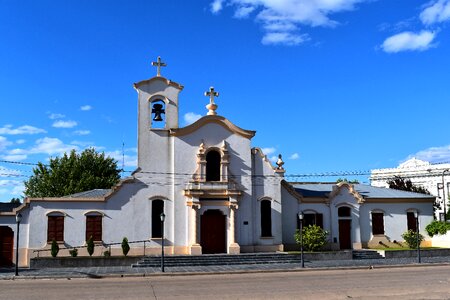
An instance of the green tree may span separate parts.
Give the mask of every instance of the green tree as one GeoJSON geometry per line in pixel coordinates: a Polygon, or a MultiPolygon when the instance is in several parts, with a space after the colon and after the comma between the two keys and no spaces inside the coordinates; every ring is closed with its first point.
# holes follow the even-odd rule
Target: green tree
{"type": "MultiPolygon", "coordinates": [[[[318,251],[322,249],[327,243],[328,237],[328,232],[320,227],[316,225],[310,225],[303,228],[302,232],[303,234],[303,246],[306,251],[318,251]]],[[[294,237],[298,245],[301,243],[300,235],[300,231],[297,229],[295,233],[294,237]]]]}
{"type": "Polygon", "coordinates": [[[346,179],[348,178],[338,178],[336,182],[337,183],[344,182],[352,184],[359,184],[359,181],[357,179],[351,180],[346,179]]]}
{"type": "Polygon", "coordinates": [[[18,198],[12,198],[10,201],[10,203],[21,203],[20,199],[18,198]]]}
{"type": "Polygon", "coordinates": [[[409,248],[414,249],[416,249],[418,245],[418,241],[419,243],[419,244],[424,240],[424,236],[423,235],[412,230],[409,230],[402,234],[402,237],[405,241],[409,248]]]}
{"type": "Polygon", "coordinates": [[[51,249],[51,255],[52,257],[56,257],[59,251],[59,246],[57,242],[55,241],[57,240],[52,240],[51,249]]]}
{"type": "Polygon", "coordinates": [[[128,252],[129,252],[130,248],[128,241],[129,240],[125,237],[124,237],[121,245],[123,252],[124,256],[127,256],[128,252]]]}
{"type": "Polygon", "coordinates": [[[29,180],[25,182],[25,188],[24,195],[31,197],[59,197],[94,189],[110,188],[120,180],[120,171],[117,167],[117,162],[113,159],[109,157],[105,157],[105,154],[96,152],[94,148],[89,148],[78,154],[74,149],[69,154],[65,153],[62,157],[51,158],[48,165],[39,162],[37,167],[33,169],[33,174],[29,180]]]}
{"type": "Polygon", "coordinates": [[[87,247],[87,251],[90,257],[91,255],[92,257],[92,255],[94,251],[95,245],[94,243],[93,238],[91,235],[90,237],[86,242],[87,247]]]}
{"type": "Polygon", "coordinates": [[[411,181],[410,179],[407,179],[400,176],[394,176],[394,178],[388,181],[387,182],[389,186],[389,188],[394,189],[413,192],[431,195],[431,193],[425,188],[421,186],[414,185],[411,181]]]}

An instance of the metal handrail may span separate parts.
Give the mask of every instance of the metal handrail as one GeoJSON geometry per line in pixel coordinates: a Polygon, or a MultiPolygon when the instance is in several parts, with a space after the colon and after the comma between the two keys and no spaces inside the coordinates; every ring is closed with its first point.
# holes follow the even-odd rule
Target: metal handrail
{"type": "MultiPolygon", "coordinates": [[[[111,246],[117,245],[121,245],[122,243],[123,242],[105,243],[103,241],[101,245],[106,248],[108,248],[108,250],[111,254],[111,246]]],[[[140,240],[136,241],[128,241],[128,244],[140,243],[144,243],[144,252],[143,254],[145,257],[146,253],[146,243],[152,241],[150,240],[140,240]]],[[[67,246],[60,247],[60,250],[71,249],[76,249],[87,248],[87,245],[82,245],[84,246],[77,246],[65,247],[67,246]]],[[[42,252],[51,251],[51,247],[50,249],[41,249],[33,250],[33,253],[37,252],[37,256],[35,257],[39,258],[39,253],[42,252]]]]}

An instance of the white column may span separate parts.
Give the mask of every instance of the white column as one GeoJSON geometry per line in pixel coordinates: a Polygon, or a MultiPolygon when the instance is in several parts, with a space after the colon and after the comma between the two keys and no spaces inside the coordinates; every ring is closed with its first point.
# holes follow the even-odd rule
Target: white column
{"type": "Polygon", "coordinates": [[[201,206],[198,204],[192,204],[191,207],[189,217],[189,242],[190,254],[193,255],[198,255],[202,254],[201,246],[200,245],[198,241],[198,210],[201,206]]]}
{"type": "Polygon", "coordinates": [[[230,205],[229,218],[228,242],[229,246],[228,251],[229,254],[239,254],[240,252],[240,247],[238,243],[236,243],[235,236],[236,227],[235,224],[236,224],[235,219],[235,210],[239,206],[235,205],[230,205]]]}

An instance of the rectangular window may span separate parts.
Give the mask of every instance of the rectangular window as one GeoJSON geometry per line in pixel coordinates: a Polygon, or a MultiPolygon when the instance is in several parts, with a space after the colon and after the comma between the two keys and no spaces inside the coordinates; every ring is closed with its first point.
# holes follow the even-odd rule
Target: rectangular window
{"type": "Polygon", "coordinates": [[[416,219],[414,215],[414,212],[407,212],[407,226],[408,230],[413,230],[415,232],[417,229],[416,219]]]}
{"type": "Polygon", "coordinates": [[[48,227],[47,240],[48,242],[52,242],[54,240],[60,242],[64,241],[64,216],[48,216],[48,227]]]}
{"type": "Polygon", "coordinates": [[[87,240],[92,236],[94,241],[102,241],[102,216],[87,216],[86,219],[86,240],[87,240]]]}
{"type": "Polygon", "coordinates": [[[373,212],[372,215],[372,231],[373,235],[383,235],[384,233],[384,214],[382,213],[377,213],[373,212]]]}

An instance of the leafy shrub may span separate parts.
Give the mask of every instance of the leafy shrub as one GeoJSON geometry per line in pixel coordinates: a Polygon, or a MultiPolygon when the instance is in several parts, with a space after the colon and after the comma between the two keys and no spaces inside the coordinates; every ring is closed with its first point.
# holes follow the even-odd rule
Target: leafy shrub
{"type": "Polygon", "coordinates": [[[74,248],[71,250],[69,250],[69,254],[73,257],[77,257],[78,253],[78,249],[74,248]]]}
{"type": "MultiPolygon", "coordinates": [[[[316,225],[310,225],[303,228],[302,232],[303,234],[303,246],[306,251],[318,251],[322,249],[327,243],[328,232],[320,227],[316,225]]],[[[300,244],[300,231],[296,229],[296,232],[294,236],[297,244],[300,244]]]]}
{"type": "Polygon", "coordinates": [[[110,257],[111,255],[110,251],[108,250],[107,250],[103,252],[104,257],[110,257]]]}
{"type": "Polygon", "coordinates": [[[405,241],[409,248],[413,249],[417,248],[418,245],[417,240],[419,240],[419,243],[423,241],[424,240],[424,236],[423,235],[412,230],[409,230],[402,234],[402,237],[405,241]]]}
{"type": "Polygon", "coordinates": [[[57,240],[53,240],[51,246],[51,255],[52,257],[56,257],[59,251],[59,246],[57,242],[55,241],[57,240]]]}
{"type": "Polygon", "coordinates": [[[427,225],[425,229],[430,237],[432,237],[437,234],[442,234],[440,235],[446,234],[446,232],[450,230],[450,223],[446,223],[441,221],[433,221],[433,222],[427,225]]]}
{"type": "Polygon", "coordinates": [[[93,238],[91,235],[90,237],[87,241],[86,243],[87,245],[87,251],[90,256],[92,256],[92,253],[93,255],[95,245],[94,244],[93,238]]]}
{"type": "Polygon", "coordinates": [[[129,252],[130,248],[128,241],[129,240],[125,237],[124,237],[121,245],[124,256],[127,256],[128,252],[129,252]]]}

